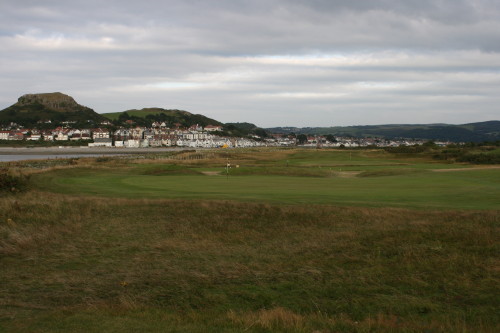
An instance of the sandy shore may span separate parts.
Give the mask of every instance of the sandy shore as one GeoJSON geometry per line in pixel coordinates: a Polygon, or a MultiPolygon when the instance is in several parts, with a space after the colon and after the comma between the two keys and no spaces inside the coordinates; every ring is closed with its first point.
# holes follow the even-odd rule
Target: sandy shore
{"type": "Polygon", "coordinates": [[[187,150],[193,150],[193,148],[175,147],[153,148],[127,148],[105,147],[95,147],[82,146],[78,147],[30,147],[32,148],[24,147],[0,147],[0,155],[61,155],[84,154],[135,154],[156,153],[187,150]]]}

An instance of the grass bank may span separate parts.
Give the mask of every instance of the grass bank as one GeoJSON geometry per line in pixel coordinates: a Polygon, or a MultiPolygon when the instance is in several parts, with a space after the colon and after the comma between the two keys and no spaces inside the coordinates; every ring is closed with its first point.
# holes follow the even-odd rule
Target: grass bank
{"type": "Polygon", "coordinates": [[[498,211],[420,211],[390,208],[335,207],[327,205],[310,205],[290,206],[245,202],[97,198],[33,192],[0,198],[0,331],[17,332],[93,332],[112,331],[129,332],[144,331],[213,332],[228,331],[266,332],[277,331],[288,332],[335,331],[358,332],[388,331],[409,332],[495,332],[498,328],[498,211]]]}

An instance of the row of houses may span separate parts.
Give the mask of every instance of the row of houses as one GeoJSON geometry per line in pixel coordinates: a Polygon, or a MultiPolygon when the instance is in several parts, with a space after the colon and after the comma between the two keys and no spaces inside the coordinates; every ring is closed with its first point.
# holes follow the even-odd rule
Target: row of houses
{"type": "MultiPolygon", "coordinates": [[[[167,147],[172,146],[194,148],[217,148],[221,147],[226,148],[237,148],[262,146],[263,144],[260,142],[243,138],[213,137],[213,138],[189,140],[182,139],[172,140],[168,139],[164,140],[152,139],[132,139],[120,141],[114,141],[113,144],[115,147],[134,148],[161,147],[167,147]]],[[[99,141],[94,143],[89,143],[89,146],[104,146],[99,141]]]]}
{"type": "MultiPolygon", "coordinates": [[[[231,138],[223,137],[214,133],[223,130],[221,126],[210,125],[205,127],[194,125],[188,128],[177,126],[173,129],[168,128],[165,123],[156,122],[150,127],[120,128],[112,132],[106,128],[84,129],[63,128],[59,127],[53,130],[21,129],[0,131],[0,140],[11,140],[80,141],[84,143],[88,140],[88,146],[128,147],[132,148],[173,146],[199,148],[232,147],[279,146],[293,146],[298,145],[297,139],[294,135],[274,134],[262,141],[260,137],[254,137],[255,140],[243,138],[231,138]]],[[[424,144],[426,140],[407,139],[389,140],[381,138],[358,138],[334,136],[307,136],[307,140],[299,144],[306,147],[346,147],[346,148],[371,146],[384,147],[410,146],[424,144]]],[[[437,145],[446,145],[450,142],[444,142],[437,145]]]]}
{"type": "Polygon", "coordinates": [[[98,138],[110,138],[110,132],[106,129],[99,128],[95,129],[75,129],[58,127],[58,128],[51,130],[23,129],[13,130],[4,130],[0,131],[0,140],[17,140],[38,141],[42,140],[47,141],[63,141],[94,140],[98,138]]]}
{"type": "MultiPolygon", "coordinates": [[[[367,147],[371,146],[378,147],[391,147],[408,146],[421,145],[428,141],[423,139],[410,139],[406,138],[396,139],[372,138],[359,138],[336,136],[329,136],[328,138],[325,136],[307,136],[307,140],[299,145],[306,147],[330,147],[337,148],[344,147],[348,148],[361,147],[367,147]]],[[[271,138],[266,139],[268,145],[291,146],[297,145],[299,144],[295,136],[292,136],[284,134],[273,134],[271,138]]],[[[453,142],[446,141],[442,142],[436,142],[437,145],[441,146],[445,146],[453,142]]]]}
{"type": "MultiPolygon", "coordinates": [[[[113,134],[113,145],[116,147],[127,147],[131,148],[148,147],[176,146],[181,147],[204,148],[229,147],[251,147],[260,146],[262,143],[253,140],[242,138],[231,138],[215,135],[214,132],[223,130],[221,126],[214,126],[210,125],[204,128],[198,125],[192,126],[186,129],[179,128],[171,129],[160,124],[155,127],[155,122],[151,128],[138,127],[129,129],[123,128],[117,129],[113,134]]],[[[103,145],[103,143],[96,141],[91,145],[103,145]]]]}
{"type": "Polygon", "coordinates": [[[6,131],[0,131],[0,140],[32,140],[37,141],[41,140],[50,141],[81,141],[82,143],[89,141],[87,146],[96,147],[102,146],[111,147],[111,146],[129,148],[175,146],[183,147],[204,148],[227,147],[253,147],[262,145],[259,141],[242,138],[231,138],[215,135],[214,132],[221,131],[223,127],[211,125],[204,127],[198,125],[194,125],[188,128],[181,128],[177,126],[175,129],[170,129],[163,123],[154,123],[151,128],[142,127],[128,128],[120,128],[112,132],[105,128],[87,129],[58,128],[51,130],[22,129],[6,131]]]}

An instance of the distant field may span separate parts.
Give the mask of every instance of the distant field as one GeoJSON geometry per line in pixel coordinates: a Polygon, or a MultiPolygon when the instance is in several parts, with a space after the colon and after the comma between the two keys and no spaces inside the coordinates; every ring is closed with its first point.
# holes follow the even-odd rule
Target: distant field
{"type": "Polygon", "coordinates": [[[0,196],[0,332],[353,332],[500,332],[499,270],[500,170],[489,166],[440,163],[425,155],[393,155],[382,151],[268,150],[224,150],[163,153],[144,158],[118,157],[83,158],[56,165],[39,161],[24,169],[20,161],[12,174],[30,174],[31,191],[0,196]],[[230,162],[229,177],[223,167],[230,162]]]}

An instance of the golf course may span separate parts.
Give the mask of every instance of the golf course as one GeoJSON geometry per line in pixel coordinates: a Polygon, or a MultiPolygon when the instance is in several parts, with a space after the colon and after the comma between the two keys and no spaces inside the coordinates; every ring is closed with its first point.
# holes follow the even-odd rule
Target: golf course
{"type": "MultiPolygon", "coordinates": [[[[3,186],[0,201],[0,332],[496,332],[500,329],[499,272],[500,168],[497,164],[472,164],[443,158],[438,149],[415,153],[397,153],[381,149],[250,148],[180,151],[66,159],[1,163],[3,186]]],[[[500,154],[497,147],[486,154],[500,154]]]]}

